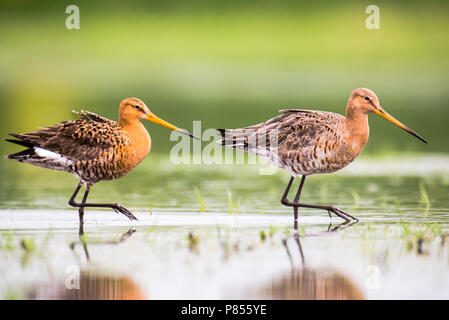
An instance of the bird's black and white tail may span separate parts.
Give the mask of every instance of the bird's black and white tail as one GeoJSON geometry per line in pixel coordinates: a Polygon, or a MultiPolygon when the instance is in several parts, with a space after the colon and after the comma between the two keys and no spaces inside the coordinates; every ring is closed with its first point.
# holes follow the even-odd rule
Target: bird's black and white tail
{"type": "Polygon", "coordinates": [[[34,156],[35,154],[34,149],[34,145],[28,142],[19,139],[20,136],[16,134],[11,133],[8,135],[10,135],[18,139],[19,140],[7,139],[6,140],[6,141],[12,143],[25,147],[26,149],[20,152],[12,154],[11,154],[5,157],[8,159],[17,160],[17,161],[22,162],[27,159],[34,156]]]}
{"type": "Polygon", "coordinates": [[[21,162],[26,163],[37,166],[51,169],[61,171],[67,171],[69,167],[72,162],[73,161],[55,152],[50,151],[28,141],[23,140],[23,137],[19,134],[9,133],[9,135],[17,139],[6,139],[7,142],[13,143],[21,146],[27,148],[17,153],[6,156],[7,159],[15,160],[21,162]]]}
{"type": "Polygon", "coordinates": [[[251,153],[261,156],[269,158],[272,152],[271,148],[270,133],[266,131],[262,130],[255,130],[254,127],[247,127],[249,128],[233,129],[217,129],[222,138],[218,143],[223,146],[224,146],[251,153]]]}
{"type": "Polygon", "coordinates": [[[245,132],[244,129],[215,129],[218,131],[222,138],[218,143],[223,146],[230,147],[245,151],[248,151],[248,135],[254,132],[245,132]]]}

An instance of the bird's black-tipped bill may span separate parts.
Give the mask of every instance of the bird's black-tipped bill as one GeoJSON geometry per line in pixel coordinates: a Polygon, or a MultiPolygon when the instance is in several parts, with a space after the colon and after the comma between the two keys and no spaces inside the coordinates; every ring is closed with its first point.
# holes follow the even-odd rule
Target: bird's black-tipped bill
{"type": "Polygon", "coordinates": [[[177,130],[176,131],[188,136],[195,139],[199,140],[201,139],[195,136],[189,132],[183,129],[179,129],[177,130]]]}
{"type": "Polygon", "coordinates": [[[375,109],[375,112],[379,115],[383,117],[389,121],[396,125],[407,132],[411,134],[420,140],[425,143],[427,143],[427,141],[418,134],[411,129],[406,126],[389,114],[386,111],[379,107],[375,109]]]}
{"type": "Polygon", "coordinates": [[[195,136],[192,135],[192,134],[185,130],[177,127],[161,119],[152,113],[149,113],[146,117],[145,119],[149,121],[153,122],[166,127],[170,129],[181,133],[189,136],[195,139],[201,140],[195,136]]]}

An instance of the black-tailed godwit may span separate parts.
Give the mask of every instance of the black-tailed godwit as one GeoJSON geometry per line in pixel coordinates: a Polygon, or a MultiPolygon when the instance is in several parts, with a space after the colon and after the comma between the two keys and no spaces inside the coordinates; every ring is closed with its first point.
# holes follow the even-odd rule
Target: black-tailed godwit
{"type": "Polygon", "coordinates": [[[222,145],[242,150],[256,154],[267,159],[276,166],[289,172],[291,177],[280,203],[294,208],[294,218],[296,224],[298,216],[298,207],[322,209],[333,213],[347,221],[351,219],[358,221],[355,217],[332,205],[312,205],[299,202],[300,196],[306,177],[315,174],[331,173],[343,168],[353,161],[363,149],[369,137],[368,113],[376,113],[423,141],[428,142],[422,137],[387,113],[380,105],[377,97],[373,91],[365,88],[360,88],[353,91],[349,99],[346,109],[346,117],[336,113],[331,112],[295,109],[281,110],[282,114],[263,123],[240,129],[218,129],[223,139],[221,141],[222,145]],[[288,200],[287,197],[294,179],[299,175],[303,176],[293,202],[288,200]],[[272,141],[270,137],[275,137],[272,141]]]}
{"type": "Polygon", "coordinates": [[[26,147],[23,151],[7,156],[7,158],[49,169],[68,172],[73,174],[81,180],[69,201],[69,205],[79,208],[80,223],[83,223],[84,208],[90,207],[101,208],[111,208],[115,211],[123,214],[131,220],[137,220],[129,210],[117,203],[108,204],[86,203],[91,186],[100,181],[117,179],[125,175],[133,169],[147,156],[151,148],[151,137],[140,120],[148,120],[174,130],[193,137],[190,133],[163,120],[154,115],[142,101],[136,98],[127,98],[121,102],[119,112],[119,123],[87,111],[76,112],[82,119],[73,121],[65,121],[56,126],[47,127],[35,132],[22,134],[9,134],[18,140],[8,139],[7,141],[26,147]],[[85,193],[80,203],[74,201],[82,185],[85,185],[85,193]]]}

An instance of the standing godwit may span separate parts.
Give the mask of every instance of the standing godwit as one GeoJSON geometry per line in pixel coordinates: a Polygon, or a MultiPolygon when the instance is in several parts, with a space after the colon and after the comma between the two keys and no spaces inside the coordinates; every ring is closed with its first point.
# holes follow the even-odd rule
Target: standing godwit
{"type": "Polygon", "coordinates": [[[377,97],[373,91],[365,88],[360,88],[353,91],[349,98],[346,110],[346,117],[331,112],[295,109],[281,110],[282,114],[263,123],[240,129],[218,129],[223,138],[222,145],[231,147],[258,155],[267,159],[276,166],[289,172],[292,176],[281,199],[281,204],[294,208],[295,225],[298,217],[298,207],[323,209],[333,213],[347,221],[351,219],[358,221],[355,217],[332,205],[312,205],[299,202],[300,196],[306,177],[313,174],[331,173],[341,169],[353,161],[361,152],[369,137],[368,113],[376,113],[413,135],[422,141],[428,143],[422,137],[387,113],[380,105],[377,97]],[[299,175],[303,176],[293,202],[287,199],[293,180],[299,175]]]}
{"type": "Polygon", "coordinates": [[[45,128],[33,133],[19,134],[10,133],[16,140],[8,139],[8,141],[28,148],[18,153],[8,155],[7,158],[49,169],[70,172],[80,179],[79,183],[69,201],[69,205],[79,208],[80,223],[83,223],[84,208],[90,207],[101,208],[112,208],[115,212],[123,214],[131,220],[137,220],[130,211],[118,203],[108,204],[86,203],[89,192],[92,186],[99,181],[116,179],[125,175],[133,169],[147,156],[151,148],[151,137],[141,122],[145,119],[193,137],[190,133],[163,120],[154,115],[142,101],[136,98],[127,98],[121,102],[119,112],[119,123],[87,111],[76,112],[82,119],[74,121],[65,121],[57,125],[45,128]],[[81,203],[77,203],[75,199],[80,189],[85,184],[85,192],[81,203]]]}

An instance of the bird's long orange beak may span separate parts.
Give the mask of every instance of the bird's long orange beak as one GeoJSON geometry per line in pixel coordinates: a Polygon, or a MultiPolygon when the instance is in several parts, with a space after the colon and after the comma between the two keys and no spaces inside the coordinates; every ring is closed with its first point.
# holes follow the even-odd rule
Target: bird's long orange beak
{"type": "Polygon", "coordinates": [[[382,107],[378,106],[375,110],[375,113],[383,117],[394,124],[401,128],[407,132],[411,134],[420,140],[426,143],[427,143],[427,141],[411,129],[406,126],[402,123],[386,112],[382,107]]]}
{"type": "Polygon", "coordinates": [[[193,135],[187,131],[183,129],[177,127],[161,119],[152,113],[150,112],[146,117],[145,119],[158,124],[166,127],[172,130],[177,131],[183,134],[187,135],[191,137],[199,140],[199,138],[193,135]]]}

